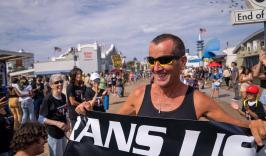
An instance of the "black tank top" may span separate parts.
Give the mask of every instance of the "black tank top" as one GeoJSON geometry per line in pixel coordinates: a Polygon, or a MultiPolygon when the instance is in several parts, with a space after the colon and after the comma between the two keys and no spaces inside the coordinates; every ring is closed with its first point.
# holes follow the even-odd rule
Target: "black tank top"
{"type": "Polygon", "coordinates": [[[151,85],[147,85],[145,91],[144,98],[140,109],[138,113],[138,116],[154,117],[161,118],[167,118],[182,119],[186,119],[197,120],[196,113],[195,114],[194,100],[193,96],[194,90],[193,88],[189,86],[186,93],[185,97],[182,103],[177,109],[167,112],[162,111],[160,112],[156,109],[152,103],[151,98],[151,85]]]}

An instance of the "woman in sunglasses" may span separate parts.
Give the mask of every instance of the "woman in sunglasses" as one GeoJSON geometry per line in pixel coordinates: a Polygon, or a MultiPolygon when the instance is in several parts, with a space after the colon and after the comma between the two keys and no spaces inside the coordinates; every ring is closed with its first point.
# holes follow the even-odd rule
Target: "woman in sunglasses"
{"type": "MultiPolygon", "coordinates": [[[[204,116],[212,120],[228,123],[243,127],[250,127],[256,141],[260,145],[262,145],[262,139],[266,139],[266,124],[259,120],[253,121],[241,121],[231,116],[221,109],[215,101],[208,96],[197,90],[184,84],[180,80],[180,75],[184,69],[187,59],[185,56],[185,47],[183,41],[177,36],[170,34],[162,34],[153,39],[149,46],[149,56],[147,60],[150,66],[151,71],[154,76],[154,82],[151,84],[138,87],[132,92],[118,112],[118,114],[127,115],[134,115],[151,117],[162,118],[187,119],[196,120],[203,116],[204,116]]],[[[84,108],[89,109],[91,108],[85,105],[80,105],[84,108]]],[[[77,110],[78,112],[81,108],[77,110]]]]}
{"type": "Polygon", "coordinates": [[[48,142],[50,154],[50,156],[62,156],[64,152],[67,142],[67,140],[65,136],[65,132],[67,132],[70,128],[70,123],[67,119],[66,114],[67,110],[66,97],[62,92],[63,88],[63,76],[59,74],[55,74],[50,77],[50,79],[51,93],[46,96],[43,101],[43,104],[41,105],[40,114],[41,122],[47,125],[48,138],[48,142]]]}

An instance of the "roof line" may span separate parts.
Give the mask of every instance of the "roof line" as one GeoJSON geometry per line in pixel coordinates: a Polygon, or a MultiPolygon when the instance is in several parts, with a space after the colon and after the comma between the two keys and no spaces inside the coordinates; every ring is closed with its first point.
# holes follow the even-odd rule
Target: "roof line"
{"type": "Polygon", "coordinates": [[[261,33],[264,32],[264,28],[260,29],[250,35],[240,42],[233,51],[232,53],[235,54],[241,46],[242,44],[248,41],[248,40],[261,33]]]}

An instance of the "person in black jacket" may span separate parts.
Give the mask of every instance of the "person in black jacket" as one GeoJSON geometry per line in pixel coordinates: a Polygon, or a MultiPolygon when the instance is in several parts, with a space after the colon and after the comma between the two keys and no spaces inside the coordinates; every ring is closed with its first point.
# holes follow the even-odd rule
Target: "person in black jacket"
{"type": "Polygon", "coordinates": [[[5,97],[4,97],[0,99],[0,139],[0,156],[9,156],[10,148],[9,148],[13,133],[13,127],[10,116],[8,116],[7,112],[5,110],[5,105],[7,105],[7,101],[5,97]]]}

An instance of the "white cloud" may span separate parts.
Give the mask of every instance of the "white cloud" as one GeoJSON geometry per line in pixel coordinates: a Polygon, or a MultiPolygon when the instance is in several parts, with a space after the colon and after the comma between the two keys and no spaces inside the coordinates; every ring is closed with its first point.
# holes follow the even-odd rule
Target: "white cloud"
{"type": "Polygon", "coordinates": [[[189,0],[185,1],[179,0],[164,1],[160,0],[114,0],[110,1],[92,0],[12,0],[8,1],[1,1],[0,6],[0,49],[17,50],[22,48],[35,53],[36,59],[45,59],[53,54],[53,46],[59,46],[66,50],[70,46],[74,46],[80,43],[91,43],[95,41],[104,42],[109,44],[114,43],[119,50],[130,59],[136,56],[140,59],[148,54],[147,47],[150,40],[160,33],[173,33],[182,37],[187,47],[192,51],[196,51],[196,43],[199,27],[207,28],[207,33],[204,37],[207,39],[217,37],[225,44],[228,40],[231,44],[236,44],[242,39],[263,26],[259,24],[233,27],[230,22],[226,3],[221,3],[213,5],[207,0],[195,1],[197,0],[189,0]]]}

